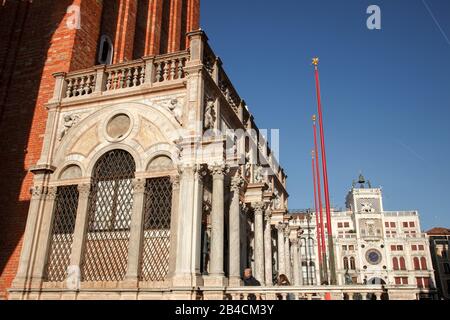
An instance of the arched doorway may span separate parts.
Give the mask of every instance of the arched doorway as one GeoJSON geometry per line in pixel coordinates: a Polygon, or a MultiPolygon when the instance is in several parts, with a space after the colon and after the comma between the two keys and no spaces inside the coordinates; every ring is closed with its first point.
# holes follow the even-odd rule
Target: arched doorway
{"type": "Polygon", "coordinates": [[[376,277],[373,278],[368,281],[369,286],[370,285],[386,285],[386,283],[383,279],[376,277]]]}

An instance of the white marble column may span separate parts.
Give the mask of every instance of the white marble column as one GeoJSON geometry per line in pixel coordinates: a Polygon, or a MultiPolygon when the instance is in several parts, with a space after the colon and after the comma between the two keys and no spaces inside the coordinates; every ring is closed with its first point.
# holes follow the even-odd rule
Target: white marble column
{"type": "Polygon", "coordinates": [[[241,238],[240,231],[240,191],[244,181],[240,176],[233,178],[231,184],[232,197],[231,201],[229,217],[229,270],[230,286],[237,287],[241,285],[241,276],[240,272],[241,260],[240,262],[241,257],[240,242],[241,238]]]}
{"type": "Polygon", "coordinates": [[[285,243],[284,238],[284,232],[285,228],[284,224],[280,223],[276,226],[278,237],[278,244],[277,248],[278,258],[278,276],[282,274],[286,274],[285,263],[285,251],[284,247],[285,243]]]}
{"type": "Polygon", "coordinates": [[[70,261],[70,265],[68,269],[68,274],[67,285],[69,289],[76,290],[80,288],[81,278],[81,264],[83,253],[85,240],[88,224],[89,204],[91,185],[90,183],[78,185],[79,197],[75,225],[72,248],[70,261]]]}
{"type": "Polygon", "coordinates": [[[138,284],[140,273],[140,263],[143,241],[144,210],[146,183],[146,179],[135,179],[133,182],[133,204],[131,221],[129,245],[128,250],[128,262],[127,273],[125,279],[126,285],[134,287],[138,284]]]}
{"type": "Polygon", "coordinates": [[[28,214],[26,226],[23,238],[24,238],[18,268],[13,284],[13,288],[25,288],[27,280],[31,279],[30,269],[29,267],[32,261],[33,246],[35,242],[34,239],[37,231],[39,218],[41,214],[43,202],[46,192],[46,187],[39,185],[35,185],[31,190],[31,197],[28,214]]]}
{"type": "Polygon", "coordinates": [[[298,286],[302,285],[301,284],[301,272],[299,262],[300,264],[299,251],[299,239],[291,239],[292,248],[293,266],[293,285],[298,286]]]}
{"type": "Polygon", "coordinates": [[[177,175],[171,176],[172,190],[172,200],[170,232],[170,249],[169,266],[168,279],[174,277],[177,252],[177,236],[178,238],[177,228],[179,221],[178,209],[179,205],[180,187],[180,177],[177,175]]]}
{"type": "Polygon", "coordinates": [[[210,274],[209,279],[205,281],[205,285],[212,286],[220,286],[224,285],[224,183],[226,167],[224,166],[216,166],[212,168],[213,184],[212,206],[211,221],[211,249],[210,257],[211,255],[210,274]]]}
{"type": "Polygon", "coordinates": [[[271,217],[272,215],[270,209],[267,209],[264,216],[265,220],[264,233],[264,248],[265,270],[265,282],[266,286],[273,286],[273,276],[272,253],[272,236],[271,217]]]}
{"type": "Polygon", "coordinates": [[[254,247],[255,255],[255,266],[254,275],[257,280],[263,285],[265,283],[264,258],[264,234],[263,229],[264,227],[263,222],[264,216],[264,212],[266,205],[262,202],[252,204],[255,212],[255,232],[254,230],[255,238],[255,249],[254,247]]]}
{"type": "Polygon", "coordinates": [[[51,240],[52,234],[52,228],[54,217],[54,211],[55,203],[57,192],[57,187],[49,187],[45,198],[43,210],[43,214],[36,251],[36,256],[34,264],[32,286],[35,287],[39,287],[44,279],[46,263],[47,263],[48,251],[51,240]]]}
{"type": "Polygon", "coordinates": [[[285,274],[288,278],[291,283],[293,279],[292,278],[291,263],[290,244],[290,230],[289,226],[286,226],[284,233],[284,237],[285,245],[284,247],[285,251],[285,274]]]}

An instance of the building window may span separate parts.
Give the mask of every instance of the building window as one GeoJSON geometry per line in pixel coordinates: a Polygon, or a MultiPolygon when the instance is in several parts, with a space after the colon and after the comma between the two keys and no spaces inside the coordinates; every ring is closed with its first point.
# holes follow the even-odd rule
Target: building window
{"type": "Polygon", "coordinates": [[[403,222],[403,228],[408,228],[408,222],[403,222]]]}
{"type": "Polygon", "coordinates": [[[428,270],[427,261],[425,257],[422,257],[421,260],[421,266],[422,270],[428,270]]]}
{"type": "Polygon", "coordinates": [[[399,264],[398,259],[399,258],[395,257],[393,259],[393,269],[395,270],[399,270],[399,264]]]}
{"type": "Polygon", "coordinates": [[[342,248],[343,251],[347,251],[347,245],[343,245],[342,248]]]}
{"type": "Polygon", "coordinates": [[[98,64],[104,65],[108,65],[112,64],[113,54],[114,54],[113,45],[112,41],[110,37],[106,35],[102,35],[100,39],[99,49],[98,56],[98,64]]]}
{"type": "Polygon", "coordinates": [[[407,270],[406,266],[406,262],[404,257],[400,257],[400,269],[404,271],[407,270]]]}
{"type": "Polygon", "coordinates": [[[413,260],[414,270],[421,270],[419,258],[415,257],[413,260]]]}
{"type": "Polygon", "coordinates": [[[395,222],[391,222],[390,225],[391,228],[396,228],[396,223],[395,222]]]}
{"type": "Polygon", "coordinates": [[[424,251],[425,249],[424,245],[419,245],[418,248],[419,251],[424,251]]]}
{"type": "Polygon", "coordinates": [[[350,227],[349,222],[345,222],[344,225],[345,228],[349,228],[350,227]]]}
{"type": "Polygon", "coordinates": [[[412,251],[417,251],[417,245],[412,245],[412,247],[411,245],[412,251]]]}
{"type": "Polygon", "coordinates": [[[164,178],[148,179],[146,186],[144,216],[144,232],[143,253],[141,265],[141,280],[146,281],[164,281],[169,271],[170,241],[170,233],[172,206],[172,184],[169,177],[164,178]]]}
{"type": "Polygon", "coordinates": [[[406,277],[396,277],[395,280],[395,284],[398,285],[408,285],[408,278],[406,277]]]}
{"type": "Polygon", "coordinates": [[[385,227],[388,228],[389,228],[389,222],[385,222],[385,227]]]}
{"type": "Polygon", "coordinates": [[[350,269],[352,270],[356,270],[356,262],[354,257],[351,257],[350,260],[350,269]]]}
{"type": "Polygon", "coordinates": [[[410,228],[415,228],[415,222],[410,222],[409,225],[410,228]]]}
{"type": "Polygon", "coordinates": [[[133,204],[133,196],[134,190],[133,183],[136,167],[133,157],[127,152],[122,150],[113,150],[100,158],[94,167],[88,214],[88,231],[85,237],[85,246],[82,270],[82,281],[122,281],[126,274],[128,255],[128,247],[130,235],[131,216],[133,204]]]}
{"type": "Polygon", "coordinates": [[[73,234],[75,229],[75,225],[79,195],[77,185],[69,186],[58,187],[57,190],[53,215],[52,230],[46,268],[46,280],[50,282],[63,282],[67,277],[67,269],[70,263],[71,248],[73,241],[73,234]]]}
{"type": "Polygon", "coordinates": [[[349,270],[349,259],[346,257],[344,257],[343,262],[344,268],[345,270],[349,270]]]}
{"type": "Polygon", "coordinates": [[[355,249],[354,245],[350,245],[349,247],[349,251],[354,251],[355,249]]]}
{"type": "Polygon", "coordinates": [[[391,245],[391,251],[396,251],[396,247],[397,248],[395,245],[391,245]]]}

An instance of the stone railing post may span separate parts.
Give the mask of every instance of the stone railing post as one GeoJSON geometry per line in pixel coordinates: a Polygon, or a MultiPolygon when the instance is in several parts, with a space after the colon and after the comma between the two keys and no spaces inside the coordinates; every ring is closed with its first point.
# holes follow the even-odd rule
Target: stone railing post
{"type": "Polygon", "coordinates": [[[53,96],[49,101],[48,104],[59,103],[65,96],[66,87],[66,83],[65,79],[67,74],[64,72],[57,72],[59,73],[54,73],[53,76],[55,79],[55,85],[54,89],[53,96]]]}
{"type": "Polygon", "coordinates": [[[145,57],[143,58],[145,65],[145,78],[144,82],[145,86],[152,87],[155,79],[155,57],[153,56],[148,56],[150,57],[145,57]]]}
{"type": "Polygon", "coordinates": [[[207,43],[208,39],[205,33],[201,30],[196,30],[198,31],[193,31],[188,33],[187,35],[189,39],[190,45],[190,62],[194,63],[202,63],[204,58],[204,51],[205,43],[207,43]]]}
{"type": "Polygon", "coordinates": [[[146,179],[135,179],[133,182],[133,205],[130,231],[130,235],[128,251],[128,262],[127,273],[125,279],[126,286],[136,287],[138,283],[140,275],[140,264],[143,241],[143,234],[145,202],[146,183],[146,179]]]}
{"type": "Polygon", "coordinates": [[[99,95],[100,94],[105,90],[106,78],[106,74],[105,69],[106,71],[106,66],[104,65],[99,66],[95,67],[96,77],[94,93],[99,95]]]}

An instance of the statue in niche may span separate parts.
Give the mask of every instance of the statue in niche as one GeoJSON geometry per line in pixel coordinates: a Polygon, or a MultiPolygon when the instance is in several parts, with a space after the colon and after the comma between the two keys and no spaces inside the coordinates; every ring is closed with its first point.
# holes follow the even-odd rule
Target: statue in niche
{"type": "Polygon", "coordinates": [[[257,183],[262,183],[263,181],[263,168],[260,166],[258,166],[256,170],[255,181],[257,183]]]}
{"type": "Polygon", "coordinates": [[[60,142],[67,134],[69,130],[79,122],[80,118],[80,116],[76,115],[65,115],[64,117],[64,121],[63,125],[64,127],[60,134],[59,139],[60,142]]]}
{"type": "Polygon", "coordinates": [[[181,125],[183,124],[182,121],[182,107],[179,103],[178,99],[175,98],[174,100],[173,98],[168,106],[168,108],[174,116],[178,123],[181,125]]]}
{"type": "Polygon", "coordinates": [[[250,159],[250,155],[249,151],[246,155],[245,160],[246,160],[245,169],[245,177],[250,180],[252,172],[251,171],[252,165],[250,159]]]}
{"type": "Polygon", "coordinates": [[[213,100],[212,99],[208,99],[206,104],[205,111],[204,119],[204,124],[205,130],[210,130],[215,128],[216,120],[215,104],[213,100]]]}
{"type": "Polygon", "coordinates": [[[349,271],[347,268],[345,275],[345,284],[348,285],[352,285],[353,283],[353,281],[349,273],[349,271]]]}

